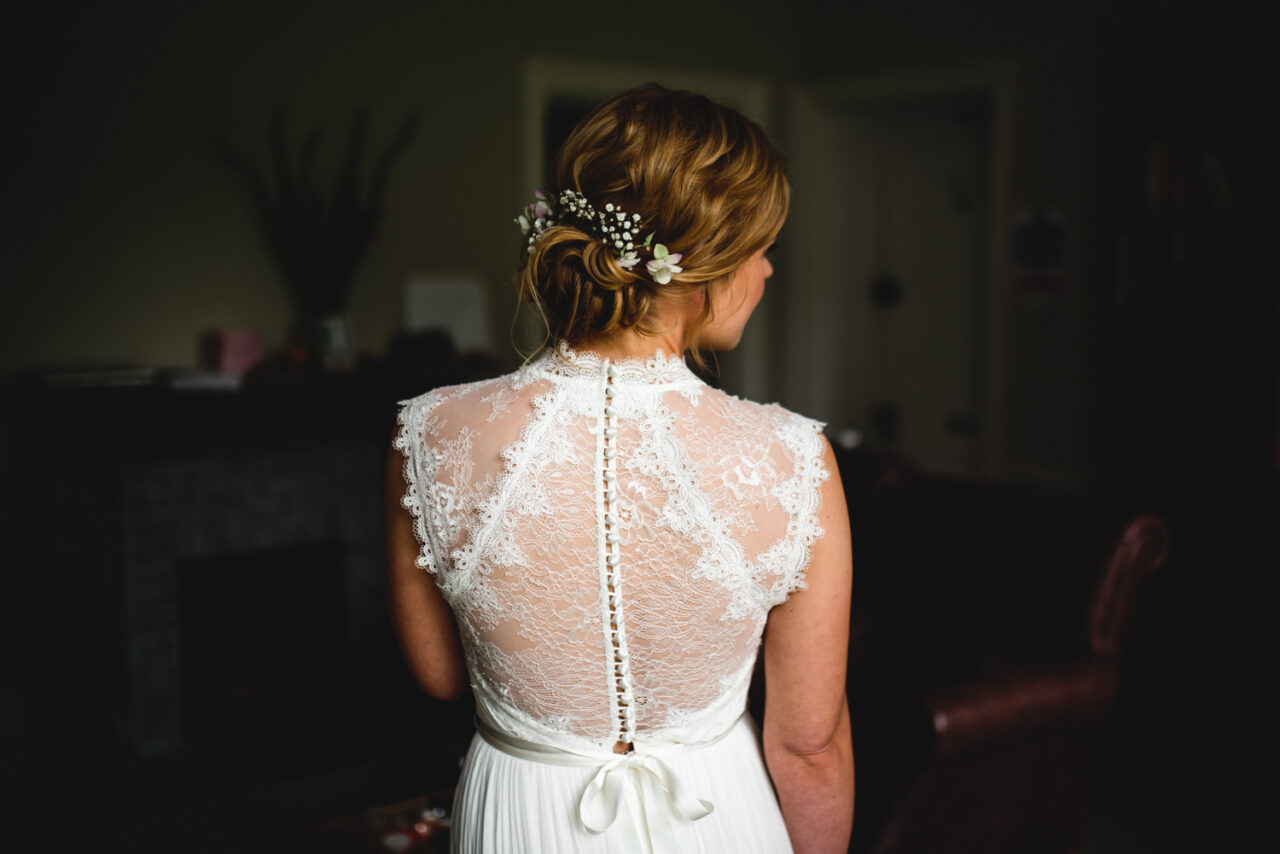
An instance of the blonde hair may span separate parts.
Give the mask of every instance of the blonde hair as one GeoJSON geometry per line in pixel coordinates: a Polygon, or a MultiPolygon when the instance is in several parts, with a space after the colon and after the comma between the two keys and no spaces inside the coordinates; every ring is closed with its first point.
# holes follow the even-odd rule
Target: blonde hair
{"type": "Polygon", "coordinates": [[[696,348],[697,332],[710,317],[710,286],[725,279],[774,239],[786,218],[790,192],[782,157],[759,126],[732,109],[695,93],[670,90],[651,84],[614,95],[580,122],[564,143],[555,161],[552,199],[568,188],[584,195],[598,211],[608,203],[642,216],[641,232],[681,256],[681,271],[668,284],[655,284],[642,263],[628,270],[599,238],[570,224],[548,228],[530,249],[515,277],[519,295],[543,315],[549,340],[564,340],[573,345],[607,337],[631,326],[646,335],[657,332],[654,307],[669,301],[702,297],[702,314],[689,337],[694,359],[701,364],[696,348]]]}

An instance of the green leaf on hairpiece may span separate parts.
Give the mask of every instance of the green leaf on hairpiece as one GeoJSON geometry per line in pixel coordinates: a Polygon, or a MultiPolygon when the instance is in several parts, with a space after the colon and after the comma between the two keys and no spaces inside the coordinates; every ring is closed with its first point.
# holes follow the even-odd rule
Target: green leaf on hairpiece
{"type": "Polygon", "coordinates": [[[650,246],[654,236],[651,232],[645,239],[642,245],[646,247],[650,246]]]}

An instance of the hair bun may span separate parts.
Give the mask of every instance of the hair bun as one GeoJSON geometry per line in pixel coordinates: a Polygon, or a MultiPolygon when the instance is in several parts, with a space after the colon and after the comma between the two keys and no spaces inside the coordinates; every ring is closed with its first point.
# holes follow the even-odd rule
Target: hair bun
{"type": "Polygon", "coordinates": [[[557,226],[546,231],[532,248],[518,283],[521,297],[540,309],[552,337],[573,342],[607,336],[638,323],[646,314],[652,299],[652,287],[635,273],[621,266],[612,251],[596,238],[572,226],[557,226]]]}
{"type": "Polygon", "coordinates": [[[637,282],[638,278],[633,272],[622,267],[613,251],[604,245],[600,240],[588,237],[581,249],[582,261],[585,274],[596,284],[607,290],[614,291],[628,287],[637,282]]]}

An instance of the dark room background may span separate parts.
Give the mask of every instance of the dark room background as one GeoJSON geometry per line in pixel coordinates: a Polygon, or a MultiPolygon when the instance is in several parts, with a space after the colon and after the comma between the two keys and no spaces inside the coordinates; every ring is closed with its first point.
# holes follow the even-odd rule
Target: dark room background
{"type": "MultiPolygon", "coordinates": [[[[723,358],[726,389],[779,402],[829,421],[832,438],[893,447],[897,409],[841,403],[839,383],[866,367],[840,337],[877,309],[860,233],[845,233],[802,197],[824,181],[803,110],[839,92],[889,92],[903,81],[980,77],[1005,101],[983,116],[987,197],[972,410],[947,422],[978,449],[954,473],[1163,513],[1172,526],[1175,560],[1148,588],[1134,626],[1132,675],[1113,715],[1113,773],[1121,785],[1148,791],[1143,821],[1240,824],[1258,803],[1241,759],[1267,750],[1258,710],[1265,579],[1279,567],[1280,380],[1280,140],[1266,119],[1274,112],[1266,4],[1239,2],[822,2],[446,3],[412,0],[146,3],[117,6],[80,2],[11,9],[0,32],[5,102],[0,287],[0,642],[0,774],[7,822],[42,825],[19,835],[34,850],[66,850],[101,821],[102,803],[140,823],[152,803],[172,809],[283,777],[315,776],[314,803],[339,803],[333,767],[367,769],[402,751],[411,770],[379,768],[379,796],[447,785],[455,733],[423,732],[423,720],[465,728],[468,714],[426,702],[402,672],[382,609],[380,476],[396,398],[426,383],[515,367],[511,275],[520,241],[512,219],[529,198],[531,79],[586,69],[612,79],[723,81],[726,92],[747,92],[795,168],[795,214],[748,351],[723,358]],[[250,330],[276,379],[296,377],[290,337],[297,318],[242,181],[218,154],[218,138],[256,164],[269,162],[271,115],[282,106],[292,152],[312,126],[324,127],[317,174],[335,175],[352,115],[367,107],[369,162],[413,115],[419,124],[390,172],[379,227],[349,286],[350,361],[319,397],[286,382],[275,390],[147,396],[153,384],[213,382],[205,348],[210,330],[250,330]],[[440,340],[405,337],[407,284],[419,277],[477,282],[486,348],[458,356],[456,375],[412,364],[440,340]],[[411,769],[447,754],[439,779],[411,769]],[[810,334],[807,317],[826,316],[830,327],[810,334]],[[848,251],[850,275],[827,260],[848,251]],[[328,686],[324,661],[342,673],[328,686]]],[[[921,361],[948,359],[944,335],[907,342],[921,361]]]]}

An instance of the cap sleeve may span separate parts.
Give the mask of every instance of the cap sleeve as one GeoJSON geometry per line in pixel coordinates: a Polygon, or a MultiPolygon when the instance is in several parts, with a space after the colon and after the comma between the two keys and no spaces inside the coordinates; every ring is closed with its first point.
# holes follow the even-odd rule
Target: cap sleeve
{"type": "Polygon", "coordinates": [[[824,424],[780,408],[780,416],[776,424],[777,437],[791,453],[793,464],[790,476],[782,479],[773,489],[773,493],[788,514],[785,536],[762,558],[759,595],[761,602],[767,610],[786,600],[793,591],[804,589],[806,572],[810,563],[812,548],[824,534],[818,514],[821,503],[821,486],[830,477],[824,462],[826,442],[822,432],[824,424]]]}
{"type": "Polygon", "coordinates": [[[439,529],[439,516],[433,496],[435,491],[438,456],[430,441],[432,431],[430,421],[432,411],[439,402],[439,398],[434,392],[402,402],[397,421],[399,426],[392,446],[404,456],[403,474],[405,482],[405,490],[400,503],[413,517],[412,527],[419,547],[415,565],[434,574],[443,569],[445,552],[439,529]]]}

